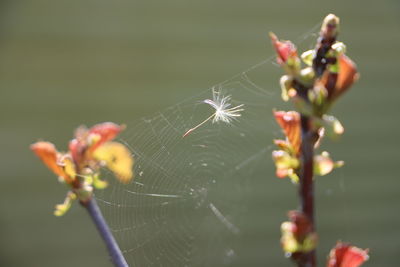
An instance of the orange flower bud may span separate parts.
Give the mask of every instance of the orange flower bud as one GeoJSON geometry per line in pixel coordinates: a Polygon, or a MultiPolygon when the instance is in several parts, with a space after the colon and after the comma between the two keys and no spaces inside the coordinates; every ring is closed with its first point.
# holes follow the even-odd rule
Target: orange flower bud
{"type": "Polygon", "coordinates": [[[281,127],[283,129],[286,136],[293,148],[296,154],[300,153],[301,141],[301,134],[300,119],[300,115],[298,112],[292,111],[284,112],[286,111],[274,111],[274,115],[276,120],[281,127]]]}

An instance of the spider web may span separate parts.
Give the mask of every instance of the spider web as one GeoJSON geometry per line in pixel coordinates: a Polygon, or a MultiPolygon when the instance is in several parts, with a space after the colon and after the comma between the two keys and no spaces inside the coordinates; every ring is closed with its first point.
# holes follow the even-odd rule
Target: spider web
{"type": "MultiPolygon", "coordinates": [[[[269,212],[264,211],[266,201],[264,192],[275,170],[270,158],[272,139],[282,136],[272,117],[271,109],[281,102],[278,81],[282,71],[274,62],[276,58],[272,56],[248,69],[212,87],[161,112],[131,123],[120,141],[129,147],[135,158],[135,179],[128,185],[117,184],[109,173],[107,179],[111,184],[106,190],[97,192],[96,198],[130,266],[222,266],[265,265],[254,254],[263,255],[266,248],[265,236],[255,237],[253,232],[260,232],[268,226],[260,224],[257,214],[269,212]],[[242,116],[230,124],[209,122],[196,130],[187,137],[182,138],[183,134],[212,114],[215,110],[201,101],[212,97],[212,90],[216,90],[224,95],[232,95],[232,106],[244,104],[242,116]],[[260,203],[257,211],[254,203],[260,203]]],[[[319,24],[297,39],[295,43],[310,49],[314,41],[319,24]]],[[[273,241],[278,244],[278,237],[273,241]]]]}

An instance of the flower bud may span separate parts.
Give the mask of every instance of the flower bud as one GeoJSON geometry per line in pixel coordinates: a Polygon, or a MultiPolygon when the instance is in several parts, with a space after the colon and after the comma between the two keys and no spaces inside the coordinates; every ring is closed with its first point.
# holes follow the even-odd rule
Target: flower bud
{"type": "Polygon", "coordinates": [[[280,41],[275,34],[271,32],[270,35],[271,40],[274,47],[278,56],[277,59],[278,64],[282,65],[285,69],[287,73],[293,74],[297,74],[300,70],[300,60],[297,54],[297,50],[295,46],[292,42],[288,41],[280,41]]]}
{"type": "Polygon", "coordinates": [[[293,79],[291,76],[287,75],[283,75],[280,80],[281,92],[282,90],[281,96],[284,101],[288,101],[290,97],[289,95],[289,91],[294,90],[294,92],[296,92],[292,85],[293,85],[293,79]]]}
{"type": "Polygon", "coordinates": [[[346,45],[342,42],[336,42],[336,43],[332,45],[332,49],[338,54],[342,54],[346,53],[346,45]]]}
{"type": "Polygon", "coordinates": [[[314,82],[315,77],[315,73],[312,67],[308,67],[301,70],[299,75],[299,79],[302,84],[306,86],[311,86],[314,82]]]}
{"type": "Polygon", "coordinates": [[[319,155],[315,155],[314,158],[314,171],[315,175],[323,176],[330,173],[334,168],[338,168],[343,166],[344,165],[343,161],[334,162],[330,157],[329,153],[325,151],[319,155]]]}
{"type": "Polygon", "coordinates": [[[321,36],[328,39],[336,38],[337,35],[339,31],[339,23],[340,21],[338,17],[333,14],[330,14],[326,16],[323,22],[321,29],[321,36]]]}
{"type": "Polygon", "coordinates": [[[335,247],[331,250],[328,258],[327,267],[357,267],[361,265],[369,259],[368,253],[368,249],[364,250],[346,243],[338,242],[335,247]]]}
{"type": "Polygon", "coordinates": [[[317,237],[316,233],[312,229],[312,224],[308,217],[303,213],[299,211],[289,211],[288,216],[290,221],[283,222],[281,226],[282,237],[281,238],[281,242],[283,250],[290,255],[297,252],[307,252],[311,251],[316,248],[317,241],[317,237]]]}
{"type": "Polygon", "coordinates": [[[306,51],[301,54],[301,58],[306,65],[311,66],[312,66],[313,60],[315,56],[315,50],[310,50],[306,51]]]}

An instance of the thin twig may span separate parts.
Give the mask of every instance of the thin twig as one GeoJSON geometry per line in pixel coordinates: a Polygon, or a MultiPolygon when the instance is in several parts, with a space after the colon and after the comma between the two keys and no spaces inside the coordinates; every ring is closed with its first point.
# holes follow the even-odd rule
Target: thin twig
{"type": "Polygon", "coordinates": [[[112,261],[116,267],[129,267],[118,245],[107,224],[97,204],[96,200],[92,197],[88,202],[84,203],[81,202],[82,206],[86,208],[88,212],[106,245],[112,261]]]}

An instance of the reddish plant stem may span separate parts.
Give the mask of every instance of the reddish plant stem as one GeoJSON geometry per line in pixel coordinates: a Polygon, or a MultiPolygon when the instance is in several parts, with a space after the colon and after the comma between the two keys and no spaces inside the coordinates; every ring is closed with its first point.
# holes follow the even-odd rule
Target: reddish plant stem
{"type": "MultiPolygon", "coordinates": [[[[316,228],[315,224],[314,205],[314,193],[313,170],[314,144],[314,134],[311,128],[310,123],[310,117],[301,114],[301,134],[302,138],[301,155],[301,172],[299,184],[300,210],[310,219],[312,225],[312,229],[315,233],[316,228]]],[[[315,249],[308,253],[304,253],[300,258],[298,262],[299,267],[316,267],[316,251],[315,249]]]]}
{"type": "Polygon", "coordinates": [[[313,230],[315,229],[314,222],[314,205],[313,170],[313,159],[314,151],[313,144],[312,131],[310,125],[310,118],[304,115],[301,115],[301,123],[302,147],[301,153],[302,171],[300,181],[299,191],[301,202],[301,209],[304,214],[308,216],[313,225],[313,230]]]}
{"type": "MultiPolygon", "coordinates": [[[[314,190],[313,171],[314,145],[319,135],[312,129],[311,118],[301,113],[301,138],[302,142],[301,149],[301,171],[299,181],[299,188],[300,208],[303,213],[310,219],[313,231],[316,232],[316,227],[314,209],[314,190]]],[[[336,36],[324,36],[328,31],[321,31],[316,47],[316,55],[313,61],[313,68],[317,77],[321,77],[326,69],[328,63],[335,63],[331,59],[326,57],[327,53],[336,39],[336,36]]],[[[316,256],[316,251],[315,249],[307,253],[301,253],[296,257],[296,261],[299,267],[314,267],[317,265],[316,256]]],[[[307,102],[309,102],[308,93],[311,88],[305,86],[296,81],[294,85],[299,96],[303,98],[307,102]]],[[[329,78],[328,93],[336,83],[337,77],[333,76],[329,78]]]]}
{"type": "MultiPolygon", "coordinates": [[[[310,117],[304,114],[301,114],[301,171],[299,177],[299,189],[300,209],[309,219],[312,225],[312,230],[316,232],[314,209],[314,192],[313,169],[314,147],[315,142],[318,136],[312,128],[310,117]]],[[[294,259],[297,263],[299,267],[316,267],[316,249],[307,253],[300,253],[296,255],[294,259]]],[[[306,101],[308,101],[308,92],[311,88],[305,86],[295,80],[294,86],[299,96],[303,98],[306,101]]]]}

